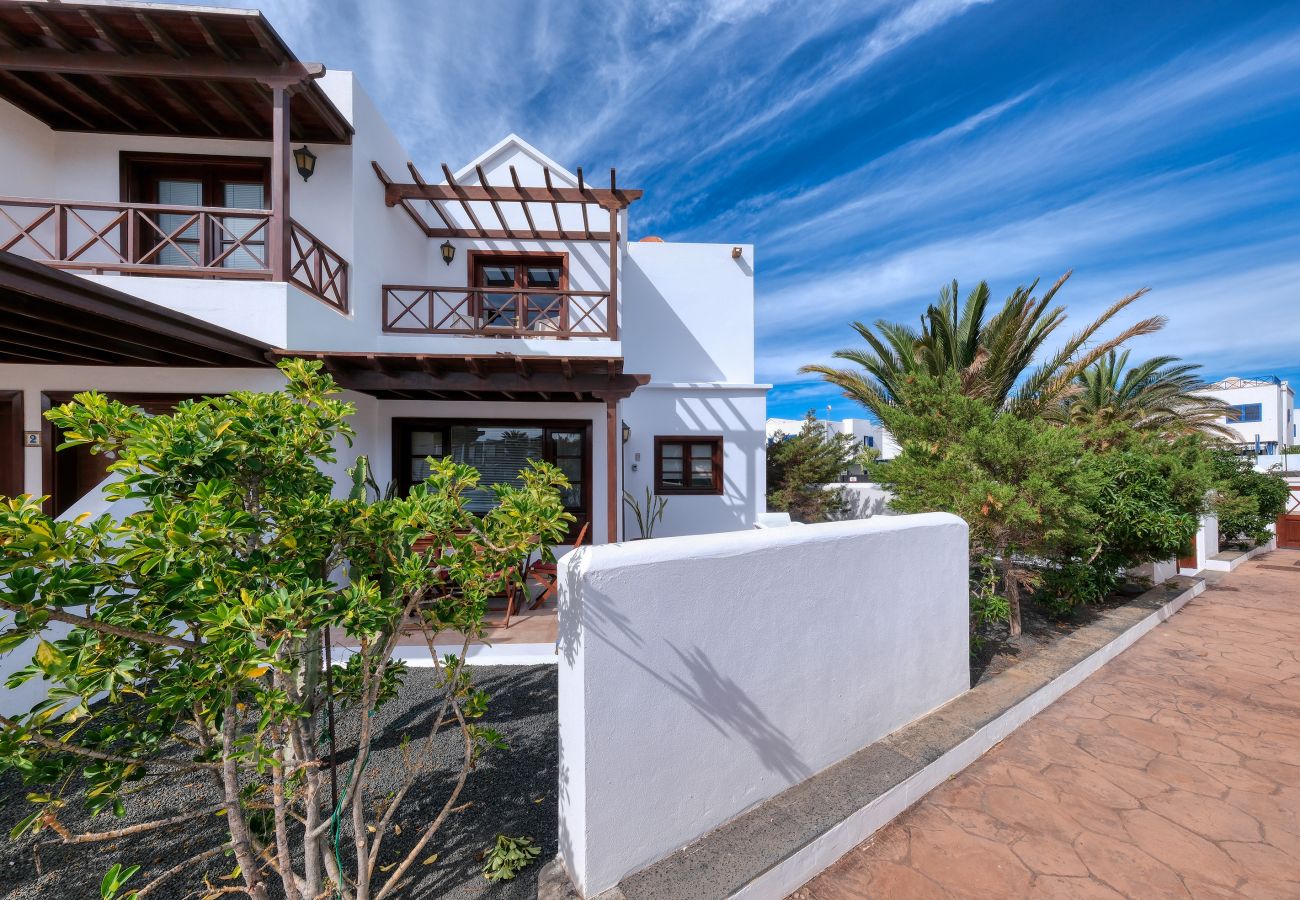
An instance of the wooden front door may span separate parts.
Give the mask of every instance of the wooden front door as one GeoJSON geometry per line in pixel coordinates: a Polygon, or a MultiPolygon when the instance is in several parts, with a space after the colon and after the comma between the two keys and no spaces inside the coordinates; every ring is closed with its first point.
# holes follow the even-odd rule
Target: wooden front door
{"type": "Polygon", "coordinates": [[[1194,570],[1198,568],[1197,537],[1195,534],[1191,539],[1190,548],[1184,553],[1179,555],[1177,562],[1179,568],[1186,568],[1194,570]]]}
{"type": "Polygon", "coordinates": [[[17,390],[0,390],[0,496],[11,497],[24,493],[24,438],[22,404],[22,392],[17,390]]]}
{"type": "Polygon", "coordinates": [[[1278,520],[1276,526],[1278,548],[1300,549],[1300,485],[1292,485],[1291,490],[1291,495],[1288,508],[1278,520]]]}
{"type": "MultiPolygon", "coordinates": [[[[44,491],[50,498],[46,505],[47,512],[54,516],[60,515],[80,499],[93,490],[107,477],[107,468],[114,461],[103,454],[92,454],[86,446],[79,446],[56,452],[56,448],[64,441],[62,430],[47,420],[44,424],[42,440],[44,448],[44,491]]],[[[142,409],[151,415],[171,413],[180,401],[195,398],[187,394],[110,394],[110,398],[142,409]]],[[[70,401],[74,395],[70,392],[51,392],[43,395],[44,409],[70,401]]]]}

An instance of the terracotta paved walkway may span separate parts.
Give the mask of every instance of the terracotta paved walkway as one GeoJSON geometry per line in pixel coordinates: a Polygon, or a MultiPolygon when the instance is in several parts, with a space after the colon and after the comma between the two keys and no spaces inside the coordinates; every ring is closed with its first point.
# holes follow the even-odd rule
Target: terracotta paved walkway
{"type": "Polygon", "coordinates": [[[961,773],[792,896],[801,900],[957,897],[986,898],[1300,898],[1300,551],[1276,551],[1243,565],[961,773]]]}

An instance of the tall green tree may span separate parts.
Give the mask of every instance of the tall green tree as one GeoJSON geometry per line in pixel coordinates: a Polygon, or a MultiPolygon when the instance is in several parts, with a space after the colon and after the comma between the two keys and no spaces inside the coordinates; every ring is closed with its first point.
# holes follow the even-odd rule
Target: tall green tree
{"type": "Polygon", "coordinates": [[[1201,433],[1230,440],[1236,436],[1223,424],[1229,409],[1222,401],[1198,392],[1207,386],[1196,374],[1201,366],[1181,362],[1174,356],[1160,356],[1129,365],[1130,350],[1112,350],[1077,376],[1075,392],[1063,399],[1059,412],[1064,419],[1076,425],[1105,430],[1113,426],[1153,433],[1168,438],[1201,433]]]}
{"type": "Polygon", "coordinates": [[[902,403],[901,387],[910,375],[953,376],[963,395],[1012,412],[1024,418],[1042,414],[1075,390],[1074,380],[1092,364],[1134,336],[1151,333],[1163,327],[1164,317],[1149,317],[1127,328],[1113,338],[1091,344],[1104,325],[1146,293],[1145,288],[1119,300],[1092,322],[1063,341],[1059,348],[1034,365],[1066,318],[1065,306],[1052,304],[1057,293],[1071,275],[1068,271],[1040,297],[1033,296],[1039,282],[1017,288],[992,317],[988,317],[989,287],[983,281],[960,302],[957,281],[940,291],[938,303],[930,306],[922,316],[919,330],[904,324],[879,320],[871,326],[856,321],[851,325],[867,347],[837,350],[833,356],[858,368],[808,365],[800,371],[818,374],[883,420],[887,408],[902,403]]]}
{"type": "Polygon", "coordinates": [[[499,735],[477,723],[489,701],[464,669],[465,647],[483,635],[486,602],[526,555],[562,539],[570,520],[559,493],[568,484],[554,467],[538,466],[522,473],[519,485],[493,485],[499,506],[480,518],[467,503],[480,480],[473,468],[445,460],[432,461],[429,479],[405,497],[372,497],[364,457],[356,465],[352,495],[340,499],[320,467],[335,461],[353,410],[318,364],[292,360],[280,364],[289,381],[281,392],[245,392],[180,404],[173,415],[153,416],[90,392],[49,413],[71,444],[114,455],[111,495],[140,507],[122,519],[53,520],[42,512],[40,498],[26,496],[0,501],[0,652],[34,646],[31,665],[9,679],[10,687],[36,677],[50,682],[48,699],[16,718],[0,717],[0,770],[17,771],[29,787],[30,814],[15,829],[74,845],[112,841],[151,829],[226,828],[226,843],[174,861],[138,892],[144,897],[224,852],[234,855],[240,891],[253,899],[392,898],[454,807],[477,760],[503,744],[499,735]],[[427,703],[435,712],[432,729],[412,736],[408,766],[378,782],[370,764],[375,709],[398,691],[404,667],[392,656],[404,626],[422,633],[440,675],[427,703]],[[81,802],[93,815],[124,816],[123,796],[178,777],[201,779],[208,796],[146,822],[110,822],[94,833],[74,834],[61,820],[68,805],[81,802]],[[338,709],[340,734],[359,735],[338,751],[338,798],[322,760],[324,713],[338,709]],[[326,628],[356,647],[345,666],[327,667],[321,656],[326,628]],[[413,850],[398,854],[382,847],[398,820],[419,836],[413,850]],[[460,653],[444,656],[434,649],[434,637],[449,630],[464,635],[460,653]],[[460,760],[438,757],[439,730],[454,734],[460,760]],[[54,622],[72,627],[63,638],[50,632],[54,622]]]}
{"type": "Polygon", "coordinates": [[[948,511],[968,521],[973,555],[990,557],[998,567],[1010,610],[1011,635],[1021,634],[1021,596],[1024,589],[1039,583],[1038,564],[1095,527],[1095,499],[1100,488],[1099,472],[1077,430],[1040,419],[1015,416],[983,398],[969,396],[955,373],[924,374],[899,379],[897,401],[884,407],[883,422],[900,442],[901,452],[875,475],[892,494],[891,507],[900,512],[948,511]]]}
{"type": "Polygon", "coordinates": [[[767,507],[771,510],[788,512],[794,521],[809,523],[825,521],[833,517],[843,509],[845,501],[840,491],[827,489],[824,485],[833,484],[857,457],[858,449],[852,436],[830,432],[824,423],[817,420],[814,411],[810,409],[799,432],[791,435],[777,433],[769,442],[766,455],[767,475],[767,507]]]}

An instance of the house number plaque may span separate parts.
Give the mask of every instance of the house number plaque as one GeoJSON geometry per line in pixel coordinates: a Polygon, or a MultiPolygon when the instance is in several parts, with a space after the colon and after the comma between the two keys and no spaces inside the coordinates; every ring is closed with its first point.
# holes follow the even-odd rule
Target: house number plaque
{"type": "Polygon", "coordinates": [[[38,447],[42,446],[40,431],[26,431],[24,434],[24,447],[38,447]]]}

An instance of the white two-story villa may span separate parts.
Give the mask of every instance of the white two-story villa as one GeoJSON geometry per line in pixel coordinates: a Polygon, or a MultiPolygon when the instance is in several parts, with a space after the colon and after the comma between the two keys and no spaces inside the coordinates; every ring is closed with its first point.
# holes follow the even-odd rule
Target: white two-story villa
{"type": "Polygon", "coordinates": [[[570,507],[596,543],[640,536],[624,522],[623,491],[669,498],[659,535],[748,528],[763,508],[766,385],[754,384],[753,246],[630,241],[640,194],[611,172],[571,171],[512,134],[467,163],[417,168],[351,73],[299,61],[259,12],[123,2],[0,1],[0,494],[49,494],[51,510],[61,514],[100,484],[106,461],[80,451],[53,452],[60,439],[41,412],[81,390],[97,389],[153,411],[186,398],[283,383],[273,363],[291,355],[321,360],[357,407],[355,453],[369,454],[382,480],[406,486],[422,478],[426,458],[449,455],[478,466],[486,481],[509,479],[530,457],[553,461],[571,477],[570,507]]]}

